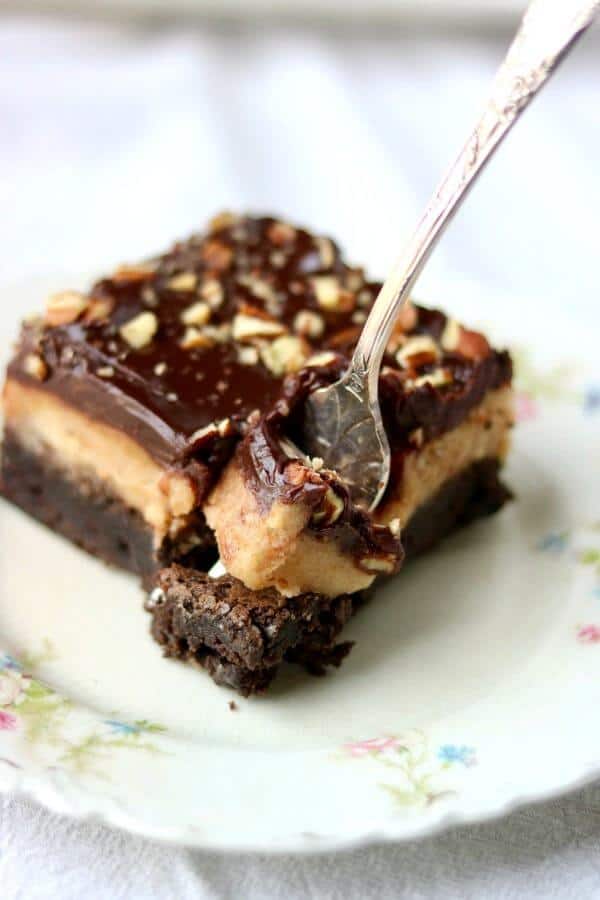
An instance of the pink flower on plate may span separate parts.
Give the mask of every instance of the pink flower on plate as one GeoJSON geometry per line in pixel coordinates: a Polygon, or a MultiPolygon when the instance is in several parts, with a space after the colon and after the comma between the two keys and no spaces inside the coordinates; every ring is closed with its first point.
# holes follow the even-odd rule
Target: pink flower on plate
{"type": "Polygon", "coordinates": [[[519,422],[529,421],[535,419],[538,414],[538,407],[532,395],[524,392],[516,393],[515,402],[515,413],[516,421],[519,422]]]}
{"type": "Polygon", "coordinates": [[[17,718],[13,715],[2,710],[0,710],[0,731],[11,731],[16,730],[17,724],[17,718]]]}
{"type": "Polygon", "coordinates": [[[344,745],[344,749],[353,757],[362,757],[362,756],[379,754],[398,747],[403,746],[401,741],[393,737],[381,737],[354,742],[344,745]]]}
{"type": "Polygon", "coordinates": [[[583,643],[600,643],[600,626],[592,624],[587,625],[579,628],[577,635],[578,640],[583,643]]]}

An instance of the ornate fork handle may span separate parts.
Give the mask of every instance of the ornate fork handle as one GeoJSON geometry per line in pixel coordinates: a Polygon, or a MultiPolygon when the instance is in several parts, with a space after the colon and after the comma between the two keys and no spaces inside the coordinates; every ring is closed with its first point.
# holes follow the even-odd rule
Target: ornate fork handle
{"type": "Polygon", "coordinates": [[[371,402],[376,401],[379,372],[383,355],[400,308],[438,240],[465,197],[480,171],[522,112],[544,84],[558,63],[590,24],[600,7],[600,0],[533,0],[524,17],[520,28],[496,77],[489,101],[471,136],[435,193],[421,220],[409,245],[384,284],[364,327],[353,357],[350,370],[366,381],[371,402]]]}
{"type": "Polygon", "coordinates": [[[600,7],[600,0],[533,0],[494,82],[489,102],[462,151],[433,196],[407,248],[382,287],[363,329],[348,370],[339,382],[316,391],[307,400],[305,409],[304,450],[312,455],[322,457],[328,467],[338,470],[348,482],[355,503],[370,510],[376,506],[387,485],[390,469],[390,450],[383,424],[378,399],[379,374],[384,353],[401,306],[438,240],[484,166],[522,112],[547,80],[558,63],[589,25],[600,7]]]}

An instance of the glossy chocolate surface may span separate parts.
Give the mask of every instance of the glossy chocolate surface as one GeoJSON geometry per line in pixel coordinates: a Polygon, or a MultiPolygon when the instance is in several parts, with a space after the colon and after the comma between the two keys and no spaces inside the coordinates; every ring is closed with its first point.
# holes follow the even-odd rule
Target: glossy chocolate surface
{"type": "MultiPolygon", "coordinates": [[[[362,270],[345,265],[335,243],[269,217],[235,217],[224,215],[215,220],[206,234],[191,237],[154,261],[121,270],[95,284],[88,297],[94,305],[107,300],[108,314],[92,322],[87,311],[66,325],[26,325],[19,351],[9,370],[11,377],[31,381],[23,362],[29,353],[40,353],[47,371],[35,384],[89,415],[125,431],[163,465],[184,465],[191,456],[218,470],[232,450],[238,435],[248,432],[247,418],[255,410],[266,416],[265,440],[273,446],[273,436],[289,412],[294,417],[309,386],[333,379],[343,368],[380,284],[366,280],[362,270]],[[231,325],[241,318],[278,324],[301,345],[301,362],[285,360],[282,372],[270,362],[271,337],[231,334],[231,325]],[[136,350],[123,336],[121,328],[144,311],[156,317],[157,331],[149,342],[136,350]],[[196,329],[197,345],[184,345],[190,327],[183,321],[192,304],[207,303],[210,319],[196,329]],[[321,351],[332,351],[325,365],[304,369],[304,362],[321,351]],[[198,431],[228,419],[228,428],[198,436],[198,431]]],[[[444,350],[435,363],[425,354],[410,371],[395,361],[395,348],[386,358],[381,380],[381,400],[392,448],[401,453],[409,446],[415,429],[422,428],[424,440],[455,426],[488,390],[510,381],[511,367],[508,355],[490,350],[486,343],[474,358],[444,350]],[[443,364],[450,378],[440,387],[414,381],[443,364]]],[[[406,335],[431,335],[438,343],[447,321],[443,313],[419,308],[406,335]]]]}

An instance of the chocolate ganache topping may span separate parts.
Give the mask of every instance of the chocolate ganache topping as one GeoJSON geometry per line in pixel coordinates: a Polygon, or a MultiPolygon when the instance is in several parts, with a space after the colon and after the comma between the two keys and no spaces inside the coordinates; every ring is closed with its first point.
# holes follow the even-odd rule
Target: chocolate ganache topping
{"type": "MultiPolygon", "coordinates": [[[[175,245],[167,254],[135,266],[125,266],[95,284],[88,295],[70,291],[49,298],[45,318],[25,325],[20,348],[10,368],[11,377],[32,381],[93,418],[123,430],[161,464],[174,467],[188,464],[191,457],[209,467],[213,481],[241,436],[256,431],[248,458],[260,481],[272,482],[272,473],[280,469],[278,432],[293,427],[306,391],[335,378],[344,368],[381,284],[366,279],[363,270],[344,263],[335,242],[271,217],[242,217],[224,214],[213,220],[207,232],[175,245]]],[[[393,452],[400,456],[412,448],[418,431],[420,443],[455,426],[487,391],[511,381],[510,357],[492,350],[483,336],[465,329],[441,313],[409,304],[402,314],[385,359],[381,377],[381,403],[393,452]]]]}

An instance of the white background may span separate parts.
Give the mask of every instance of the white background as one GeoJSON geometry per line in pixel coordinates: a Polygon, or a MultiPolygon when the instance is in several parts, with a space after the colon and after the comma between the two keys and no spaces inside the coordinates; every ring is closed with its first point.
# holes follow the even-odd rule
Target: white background
{"type": "MultiPolygon", "coordinates": [[[[439,175],[464,138],[507,43],[508,34],[449,26],[284,27],[253,22],[227,26],[86,24],[4,16],[0,26],[0,283],[52,276],[60,288],[77,272],[92,271],[159,250],[222,208],[275,211],[337,236],[354,259],[366,262],[374,273],[384,274],[439,175]]],[[[0,897],[5,898],[218,898],[557,897],[597,897],[600,892],[600,787],[550,806],[522,811],[501,823],[466,829],[406,847],[378,848],[323,858],[226,857],[161,847],[96,826],[69,823],[18,800],[0,800],[0,897]]],[[[600,34],[590,35],[530,112],[474,193],[430,265],[419,291],[443,304],[445,284],[481,284],[481,318],[494,321],[489,297],[513,297],[515,317],[523,303],[537,304],[540,325],[564,306],[597,330],[599,321],[600,145],[600,34]]],[[[22,311],[15,287],[15,323],[22,311]]]]}

